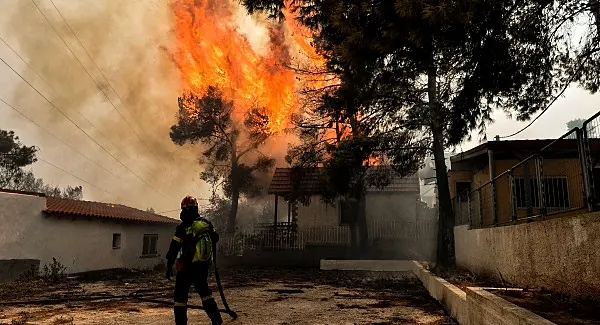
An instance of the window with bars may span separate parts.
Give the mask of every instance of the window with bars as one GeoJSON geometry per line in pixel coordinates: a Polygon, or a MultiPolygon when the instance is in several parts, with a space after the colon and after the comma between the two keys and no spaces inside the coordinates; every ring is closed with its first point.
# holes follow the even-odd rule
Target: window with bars
{"type": "MultiPolygon", "coordinates": [[[[551,208],[570,208],[567,178],[565,177],[547,177],[543,179],[543,186],[545,206],[551,208]]],[[[518,208],[535,207],[540,207],[540,200],[538,183],[538,179],[529,179],[528,188],[526,185],[525,178],[515,178],[515,189],[516,205],[518,208]]]]}
{"type": "Polygon", "coordinates": [[[457,182],[455,183],[456,191],[456,196],[460,196],[461,201],[465,202],[467,201],[470,194],[471,186],[471,182],[457,182]]]}
{"type": "Polygon", "coordinates": [[[145,257],[150,256],[154,256],[158,255],[157,250],[158,234],[144,234],[143,241],[143,245],[142,256],[145,257]]]}
{"type": "Polygon", "coordinates": [[[112,246],[113,249],[117,249],[121,248],[121,234],[119,233],[113,233],[112,246]]]}

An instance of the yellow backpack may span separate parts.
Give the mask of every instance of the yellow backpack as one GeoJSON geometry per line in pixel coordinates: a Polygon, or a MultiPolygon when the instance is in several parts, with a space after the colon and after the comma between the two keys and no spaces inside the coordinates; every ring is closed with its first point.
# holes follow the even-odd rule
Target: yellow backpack
{"type": "Polygon", "coordinates": [[[186,234],[191,236],[194,240],[195,244],[195,253],[192,259],[192,262],[207,261],[211,258],[212,254],[212,243],[210,235],[211,225],[207,221],[201,220],[195,220],[190,227],[186,228],[186,234]]]}

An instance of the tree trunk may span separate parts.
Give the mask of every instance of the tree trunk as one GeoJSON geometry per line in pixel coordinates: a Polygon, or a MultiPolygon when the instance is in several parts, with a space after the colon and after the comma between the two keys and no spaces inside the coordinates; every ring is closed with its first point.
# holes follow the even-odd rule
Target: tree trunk
{"type": "Polygon", "coordinates": [[[355,191],[354,198],[353,202],[355,202],[356,219],[358,228],[359,242],[358,246],[360,255],[364,254],[367,250],[368,242],[369,238],[368,231],[365,202],[365,193],[363,189],[364,184],[362,181],[357,184],[357,188],[355,191]]]}
{"type": "Polygon", "coordinates": [[[433,58],[433,51],[430,57],[428,71],[428,95],[431,112],[431,121],[430,125],[433,141],[434,160],[435,164],[439,206],[438,210],[439,214],[438,230],[437,259],[438,263],[444,266],[450,266],[454,264],[454,218],[450,195],[447,168],[445,163],[444,148],[444,134],[443,123],[444,115],[440,104],[437,97],[437,70],[433,58]]]}
{"type": "Polygon", "coordinates": [[[232,183],[232,187],[231,208],[230,213],[228,219],[227,228],[227,232],[231,234],[235,232],[236,228],[236,220],[238,207],[239,193],[239,188],[232,183]]]}
{"type": "Polygon", "coordinates": [[[238,163],[237,159],[238,159],[236,150],[232,147],[231,158],[231,194],[231,208],[227,224],[227,233],[231,234],[235,232],[236,228],[236,221],[240,191],[239,186],[239,178],[238,163]]]}

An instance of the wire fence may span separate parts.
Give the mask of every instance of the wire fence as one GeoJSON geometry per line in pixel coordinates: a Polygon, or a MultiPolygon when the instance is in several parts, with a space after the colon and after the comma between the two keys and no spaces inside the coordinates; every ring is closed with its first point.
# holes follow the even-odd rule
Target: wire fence
{"type": "Polygon", "coordinates": [[[515,223],[524,220],[533,220],[540,217],[557,215],[575,211],[586,211],[598,210],[599,188],[596,184],[600,179],[600,112],[585,121],[582,128],[574,128],[559,138],[551,142],[537,152],[522,160],[511,168],[476,189],[462,191],[452,199],[456,225],[468,224],[472,227],[485,227],[515,223]]]}
{"type": "MultiPolygon", "coordinates": [[[[351,247],[351,231],[347,225],[333,226],[309,226],[300,230],[296,227],[291,228],[283,227],[276,228],[272,225],[265,225],[264,229],[256,229],[248,233],[223,234],[219,241],[219,252],[226,256],[241,256],[247,251],[283,251],[304,250],[307,245],[328,246],[340,246],[351,247]]],[[[428,240],[436,238],[437,232],[437,220],[418,220],[414,221],[400,220],[381,220],[374,218],[367,223],[370,243],[380,240],[405,241],[428,240]]]]}

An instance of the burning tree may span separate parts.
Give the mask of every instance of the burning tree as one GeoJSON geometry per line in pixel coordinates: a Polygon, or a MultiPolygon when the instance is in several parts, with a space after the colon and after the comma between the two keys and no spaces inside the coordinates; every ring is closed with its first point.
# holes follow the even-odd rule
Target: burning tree
{"type": "Polygon", "coordinates": [[[173,142],[179,145],[201,143],[206,147],[199,162],[205,166],[200,178],[210,184],[215,188],[220,187],[226,196],[231,199],[231,207],[227,224],[227,232],[235,231],[236,220],[239,200],[241,194],[250,197],[259,195],[262,189],[257,174],[268,172],[274,165],[274,160],[260,153],[258,149],[271,134],[268,128],[268,118],[263,108],[256,107],[248,111],[245,115],[243,124],[235,121],[234,103],[225,99],[221,91],[215,87],[209,86],[205,94],[201,98],[193,93],[185,94],[178,99],[178,123],[171,127],[170,136],[173,142]]]}
{"type": "Polygon", "coordinates": [[[438,243],[438,262],[444,265],[452,264],[454,256],[453,228],[454,221],[443,149],[458,145],[474,131],[484,132],[494,109],[501,109],[515,114],[518,120],[527,120],[536,112],[546,110],[572,82],[578,82],[593,93],[600,89],[600,41],[600,3],[596,0],[523,2],[515,1],[463,1],[430,0],[412,1],[312,1],[244,0],[248,11],[265,11],[273,17],[283,18],[285,10],[290,10],[298,16],[298,20],[313,31],[318,51],[326,58],[329,70],[339,76],[345,88],[357,90],[348,94],[344,111],[353,112],[358,107],[387,111],[407,111],[405,127],[416,130],[424,130],[430,135],[434,156],[440,208],[438,243]],[[573,36],[575,26],[583,20],[589,25],[578,45],[573,36]]]}

